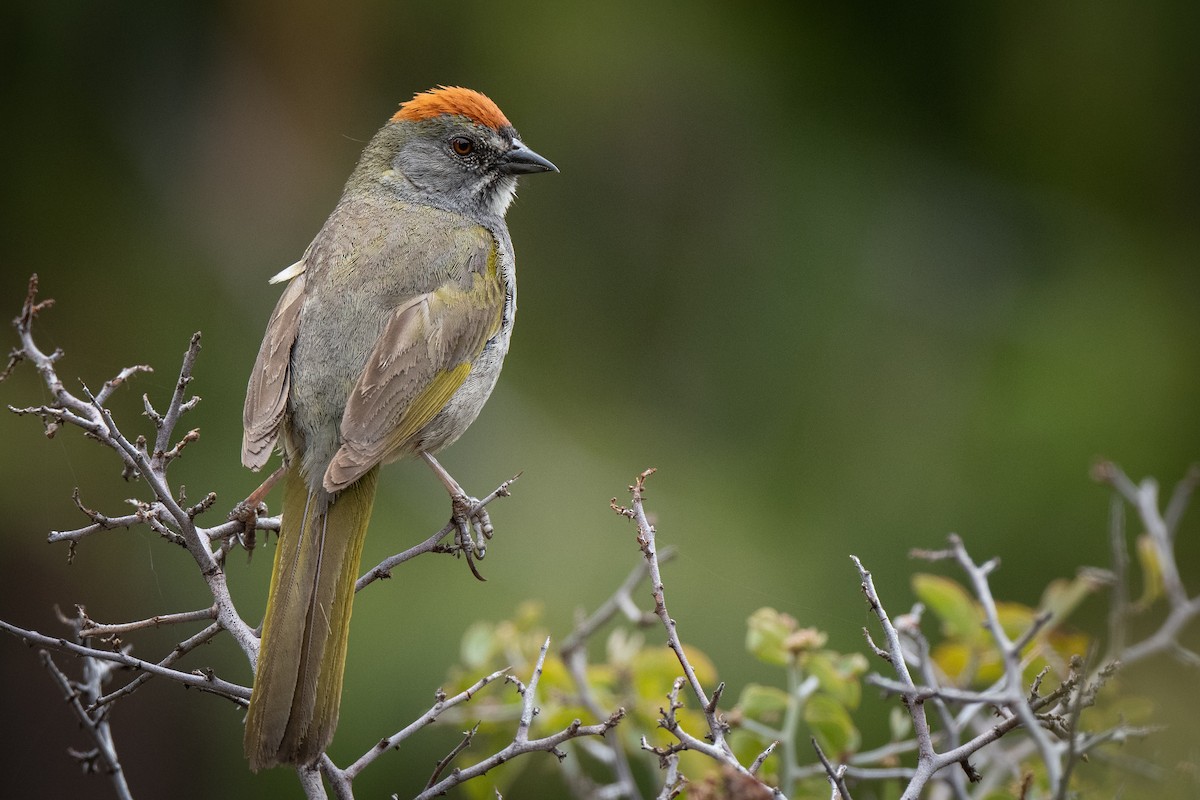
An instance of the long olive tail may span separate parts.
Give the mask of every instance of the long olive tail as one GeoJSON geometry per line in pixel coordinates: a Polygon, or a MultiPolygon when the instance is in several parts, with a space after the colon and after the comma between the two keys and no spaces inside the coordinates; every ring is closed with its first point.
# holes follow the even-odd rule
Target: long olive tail
{"type": "Polygon", "coordinates": [[[303,764],[313,763],[330,743],[337,724],[354,588],[377,482],[378,467],[333,497],[322,490],[312,491],[295,467],[286,474],[282,525],[279,536],[252,695],[246,722],[244,750],[254,771],[282,763],[303,764]]]}

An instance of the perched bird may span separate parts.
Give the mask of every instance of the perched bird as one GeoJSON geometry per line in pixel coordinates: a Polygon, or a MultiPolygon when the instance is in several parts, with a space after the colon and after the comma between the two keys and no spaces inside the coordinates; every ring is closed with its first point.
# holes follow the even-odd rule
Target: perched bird
{"type": "Polygon", "coordinates": [[[431,455],[453,443],[475,419],[496,383],[509,344],[516,307],[514,254],[504,219],[520,175],[558,170],[552,163],[526,147],[500,109],[484,94],[458,87],[438,87],[406,101],[365,147],[339,202],[301,259],[271,280],[290,280],[271,316],[249,383],[244,409],[243,463],[256,471],[267,462],[277,442],[282,448],[283,514],[243,745],[252,769],[314,762],[330,743],[337,723],[354,586],[381,465],[408,456],[422,455],[454,495],[463,492],[431,455]]]}

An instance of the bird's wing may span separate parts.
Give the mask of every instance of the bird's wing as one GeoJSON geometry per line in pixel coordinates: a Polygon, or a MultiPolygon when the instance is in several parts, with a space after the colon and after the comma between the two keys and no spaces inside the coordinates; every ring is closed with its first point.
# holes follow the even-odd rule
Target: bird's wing
{"type": "Polygon", "coordinates": [[[304,297],[305,275],[299,274],[290,283],[281,296],[272,314],[249,380],[243,414],[242,464],[257,471],[266,463],[278,438],[280,427],[286,408],[290,382],[290,355],[297,333],[304,297]]]}
{"type": "Polygon", "coordinates": [[[270,278],[268,284],[275,284],[280,283],[300,275],[304,273],[306,269],[306,261],[303,257],[301,260],[294,263],[270,278]]]}
{"type": "Polygon", "coordinates": [[[489,233],[478,228],[454,237],[455,264],[449,265],[442,252],[439,260],[444,280],[437,288],[414,296],[393,311],[348,398],[341,424],[342,445],[325,472],[324,484],[327,491],[339,491],[378,464],[420,447],[415,437],[443,409],[468,376],[474,361],[490,338],[499,330],[505,299],[505,288],[496,271],[496,243],[489,233]]]}

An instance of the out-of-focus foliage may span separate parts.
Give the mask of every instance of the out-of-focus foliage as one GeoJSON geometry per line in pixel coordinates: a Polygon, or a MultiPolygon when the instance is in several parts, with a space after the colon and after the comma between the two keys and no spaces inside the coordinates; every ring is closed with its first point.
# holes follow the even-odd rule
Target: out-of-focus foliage
{"type": "MultiPolygon", "coordinates": [[[[587,665],[586,682],[593,700],[607,713],[624,707],[627,717],[608,736],[619,737],[632,756],[640,753],[639,740],[644,734],[652,745],[663,746],[674,740],[658,727],[659,712],[681,668],[672,651],[662,646],[647,646],[643,633],[617,626],[605,637],[604,661],[587,665]]],[[[512,618],[497,622],[477,621],[463,634],[461,664],[452,671],[448,694],[464,691],[484,675],[503,668],[524,681],[528,681],[541,647],[549,634],[540,601],[522,603],[512,618]]],[[[481,722],[478,733],[457,767],[477,762],[503,747],[514,735],[523,699],[516,691],[490,688],[447,716],[460,727],[471,727],[477,719],[481,722]]],[[[595,722],[561,657],[552,650],[545,660],[538,688],[538,713],[530,736],[542,736],[567,726],[576,718],[588,723],[595,722]]],[[[467,783],[463,789],[474,798],[494,797],[493,785],[502,791],[537,762],[527,756],[496,772],[489,780],[467,783]]],[[[716,684],[716,669],[706,655],[694,648],[684,647],[700,681],[710,686],[716,684]]],[[[684,729],[703,731],[704,720],[693,704],[677,712],[684,729]]],[[[657,760],[643,754],[638,758],[647,768],[644,778],[651,779],[657,760]]],[[[701,772],[705,759],[687,753],[684,761],[701,772]]],[[[542,776],[541,781],[556,782],[553,773],[542,776]]],[[[590,741],[582,746],[585,750],[600,746],[590,741]]],[[[580,753],[574,745],[564,748],[580,753]]]]}
{"type": "MultiPolygon", "coordinates": [[[[1102,492],[1085,479],[1096,455],[1118,458],[1134,474],[1177,475],[1200,451],[1200,121],[1200,5],[1187,0],[1071,5],[718,3],[343,2],[45,3],[0,3],[4,179],[0,184],[0,320],[16,313],[31,271],[58,302],[45,341],[63,348],[62,376],[96,387],[131,363],[155,366],[116,395],[113,409],[134,424],[143,392],[166,397],[191,332],[205,333],[194,386],[201,437],[177,466],[193,498],[214,490],[225,508],[258,484],[238,463],[242,391],[277,290],[265,280],[301,254],[330,210],[366,139],[412,93],[439,83],[470,85],[493,96],[530,144],[564,171],[525,183],[509,217],[520,270],[520,311],[506,371],[486,411],[442,462],[476,494],[523,470],[512,497],[492,508],[497,530],[479,585],[452,560],[419,559],[357,597],[342,717],[332,756],[347,763],[428,707],[465,630],[487,612],[537,597],[552,630],[612,591],[634,547],[605,505],[639,468],[659,466],[655,505],[683,555],[673,569],[674,610],[706,621],[691,637],[732,685],[776,685],[777,668],[744,653],[745,621],[759,606],[785,608],[829,635],[828,650],[855,652],[862,618],[849,552],[874,565],[899,565],[909,548],[935,546],[950,529],[1005,560],[996,593],[1031,608],[1048,582],[1084,564],[1107,566],[1102,492]]],[[[54,631],[54,607],[83,603],[98,621],[117,622],[202,606],[205,592],[187,564],[150,535],[113,533],[81,545],[71,566],[44,534],[83,523],[69,496],[112,515],[136,492],[91,443],[0,414],[0,617],[54,631]]],[[[241,714],[152,680],[113,719],[134,790],[143,797],[254,797],[294,793],[295,777],[280,769],[252,777],[240,756],[241,714]]],[[[2,753],[12,795],[106,797],[108,788],[77,772],[63,749],[82,744],[36,657],[0,645],[1,705],[18,737],[2,753]]],[[[445,495],[421,464],[399,465],[385,471],[364,560],[382,559],[443,525],[445,495]]],[[[1153,695],[1172,730],[1187,730],[1200,713],[1193,673],[1168,662],[1123,675],[1132,693],[1153,695]]],[[[402,757],[364,775],[359,790],[379,797],[418,783],[457,738],[449,731],[408,743],[402,757]]],[[[272,549],[230,567],[230,584],[248,620],[262,613],[272,549]]],[[[1195,771],[1193,743],[1177,735],[1126,750],[1195,771]]],[[[188,662],[245,683],[250,667],[219,641],[188,662]]],[[[36,376],[19,370],[0,387],[0,405],[43,402],[36,376]]],[[[1200,573],[1200,525],[1189,520],[1179,538],[1184,575],[1200,573]]],[[[886,738],[886,713],[864,713],[877,698],[863,694],[862,739],[886,738]]],[[[138,638],[134,654],[159,658],[176,642],[165,632],[138,638]]],[[[907,593],[907,573],[880,574],[884,590],[907,593]]],[[[1094,598],[1071,617],[1098,622],[1094,598]]],[[[1161,797],[1134,781],[1126,797],[1161,797]]]]}
{"type": "MultiPolygon", "coordinates": [[[[861,700],[860,678],[868,666],[861,653],[843,654],[823,648],[829,636],[813,628],[801,628],[795,618],[771,608],[760,608],[748,619],[747,650],[759,661],[788,670],[786,686],[767,686],[751,683],[742,690],[735,712],[735,718],[754,735],[733,737],[740,758],[749,764],[774,739],[783,739],[786,728],[802,721],[832,757],[840,758],[858,751],[862,737],[851,718],[861,700]]],[[[763,774],[779,780],[779,770],[772,764],[767,764],[763,774]]],[[[787,731],[787,743],[795,745],[794,731],[787,731]]]]}
{"type": "MultiPolygon", "coordinates": [[[[756,610],[747,620],[746,649],[755,658],[773,669],[774,684],[746,683],[727,716],[730,744],[742,765],[750,765],[774,742],[775,748],[757,773],[792,798],[826,798],[830,790],[809,743],[813,738],[836,763],[856,763],[864,768],[913,765],[913,725],[901,702],[893,699],[887,740],[865,741],[856,724],[867,670],[893,677],[885,661],[870,663],[862,653],[840,653],[826,648],[828,635],[770,607],[756,610]],[[871,756],[865,751],[890,748],[890,754],[871,756]]],[[[659,724],[667,693],[683,672],[675,655],[649,632],[618,623],[605,633],[603,657],[582,670],[582,686],[557,654],[546,657],[538,691],[534,737],[560,729],[575,720],[596,721],[585,695],[601,710],[627,709],[627,716],[609,735],[621,743],[646,792],[655,793],[661,780],[656,758],[641,747],[642,738],[659,747],[677,743],[659,724]]],[[[911,579],[920,605],[901,625],[917,631],[925,608],[930,612],[927,628],[941,628],[932,652],[934,674],[944,686],[994,690],[1004,671],[999,646],[985,627],[982,603],[955,579],[918,572],[911,579]]],[[[1072,581],[1051,581],[1038,609],[999,599],[995,604],[1004,634],[1012,640],[1030,639],[1021,651],[1025,684],[1043,696],[1057,690],[1087,658],[1096,658],[1094,638],[1065,624],[1084,598],[1097,589],[1097,576],[1085,573],[1072,581]]],[[[509,620],[474,622],[462,636],[460,665],[453,669],[447,694],[464,691],[480,677],[500,668],[526,680],[549,633],[540,601],[522,603],[509,620]]],[[[441,718],[459,728],[477,730],[458,767],[472,764],[503,748],[512,739],[523,700],[520,693],[491,687],[441,718]]],[[[1110,677],[1108,685],[1085,703],[1079,730],[1093,734],[1154,723],[1153,701],[1110,677]]],[[[1021,779],[1046,792],[1046,774],[1037,749],[1013,744],[1025,734],[1016,731],[970,756],[975,768],[1024,776],[993,796],[1018,794],[1021,779]]],[[[729,768],[692,752],[684,752],[679,766],[699,798],[734,798],[747,789],[729,768]]],[[[1131,764],[1113,758],[1124,737],[1118,736],[1074,769],[1072,785],[1084,795],[1123,780],[1131,764]]],[[[523,776],[527,787],[554,782],[553,765],[526,758],[490,773],[487,780],[466,784],[466,794],[484,800],[496,787],[504,794],[523,776]]],[[[603,784],[615,782],[610,759],[596,741],[584,739],[567,744],[571,770],[603,784]]],[[[898,796],[905,783],[893,778],[852,782],[858,797],[887,798],[898,796]]],[[[702,684],[714,688],[718,671],[705,654],[684,646],[702,684]]],[[[706,730],[703,715],[685,707],[677,715],[682,728],[697,737],[706,730]]],[[[927,699],[927,719],[944,749],[944,730],[927,699]]],[[[1161,771],[1160,765],[1144,764],[1139,769],[1161,771]]],[[[975,733],[991,724],[987,713],[975,733]]],[[[680,696],[695,703],[686,689],[680,696]]]]}
{"type": "MultiPolygon", "coordinates": [[[[992,684],[1003,675],[1003,661],[994,641],[984,625],[984,613],[978,601],[958,581],[937,575],[918,573],[912,579],[914,594],[939,619],[943,638],[933,649],[933,658],[944,675],[958,686],[983,688],[992,684]]],[[[1041,614],[1051,615],[1022,652],[1024,671],[1030,682],[1045,667],[1050,667],[1046,683],[1060,682],[1066,678],[1071,656],[1087,656],[1091,644],[1089,635],[1064,627],[1061,623],[1089,594],[1099,588],[1092,576],[1082,575],[1069,582],[1056,581],[1045,590],[1042,608],[1034,608],[1020,603],[998,601],[996,605],[1001,627],[1010,639],[1017,640],[1032,628],[1041,614]]]]}

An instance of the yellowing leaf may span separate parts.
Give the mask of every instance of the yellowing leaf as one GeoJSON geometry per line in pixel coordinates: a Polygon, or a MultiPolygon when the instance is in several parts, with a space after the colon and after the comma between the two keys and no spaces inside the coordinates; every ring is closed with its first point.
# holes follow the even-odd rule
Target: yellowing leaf
{"type": "MultiPolygon", "coordinates": [[[[644,650],[638,653],[631,667],[635,690],[639,698],[652,701],[658,705],[663,705],[675,679],[684,673],[674,651],[664,646],[644,650]]],[[[684,650],[701,684],[710,692],[716,686],[716,670],[710,659],[701,651],[686,645],[684,650]]],[[[684,702],[695,702],[690,689],[686,685],[679,695],[684,702]]]]}
{"type": "Polygon", "coordinates": [[[1134,604],[1134,608],[1139,611],[1145,610],[1163,595],[1163,580],[1161,564],[1155,543],[1149,534],[1143,534],[1138,537],[1136,544],[1136,555],[1142,570],[1143,584],[1142,597],[1134,604]]]}
{"type": "MultiPolygon", "coordinates": [[[[998,618],[1002,629],[1010,639],[1015,640],[1026,634],[1032,625],[1036,616],[1035,611],[1026,605],[1014,602],[997,601],[996,606],[998,618]]],[[[989,633],[988,640],[994,642],[989,633]]]]}
{"type": "Polygon", "coordinates": [[[939,668],[952,682],[961,686],[969,682],[975,670],[975,659],[971,648],[966,645],[956,643],[944,642],[933,648],[932,657],[939,668]]]}
{"type": "Polygon", "coordinates": [[[974,686],[982,688],[996,682],[1004,673],[1004,664],[999,651],[994,645],[977,649],[975,656],[977,663],[975,673],[971,682],[974,686]]]}

